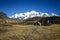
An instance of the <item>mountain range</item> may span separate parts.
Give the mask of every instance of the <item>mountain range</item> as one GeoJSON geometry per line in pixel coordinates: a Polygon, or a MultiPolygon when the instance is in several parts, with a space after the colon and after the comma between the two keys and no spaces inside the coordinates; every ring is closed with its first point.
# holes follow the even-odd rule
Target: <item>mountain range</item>
{"type": "Polygon", "coordinates": [[[34,10],[33,10],[29,12],[19,13],[17,13],[9,17],[10,18],[14,18],[23,20],[26,19],[36,17],[46,17],[55,16],[59,16],[57,14],[53,13],[51,13],[51,15],[47,13],[39,12],[38,12],[34,10]]]}
{"type": "Polygon", "coordinates": [[[12,23],[25,24],[33,24],[31,25],[35,24],[33,25],[39,24],[39,26],[41,22],[42,25],[55,24],[60,24],[60,16],[59,16],[54,13],[53,12],[50,16],[48,13],[37,12],[33,10],[34,11],[24,13],[20,13],[20,14],[17,13],[10,17],[11,18],[7,17],[7,16],[4,12],[0,12],[0,21],[4,20],[3,21],[7,22],[5,21],[6,19],[9,23],[13,22],[12,23]],[[3,20],[1,20],[1,19],[2,19],[3,20]]]}

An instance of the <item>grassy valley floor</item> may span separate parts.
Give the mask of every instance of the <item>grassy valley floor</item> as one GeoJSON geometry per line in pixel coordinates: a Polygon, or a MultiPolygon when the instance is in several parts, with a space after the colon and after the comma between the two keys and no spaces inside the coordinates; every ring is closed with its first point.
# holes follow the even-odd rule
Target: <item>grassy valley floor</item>
{"type": "Polygon", "coordinates": [[[60,24],[54,24],[50,26],[40,26],[28,25],[22,25],[14,24],[16,25],[9,26],[5,25],[7,26],[0,26],[0,40],[60,40],[60,24]]]}

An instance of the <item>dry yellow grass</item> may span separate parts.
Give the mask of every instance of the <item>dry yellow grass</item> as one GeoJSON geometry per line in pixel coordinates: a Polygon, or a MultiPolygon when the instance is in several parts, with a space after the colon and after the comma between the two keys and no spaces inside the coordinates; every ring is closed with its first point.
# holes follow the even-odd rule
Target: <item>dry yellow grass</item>
{"type": "MultiPolygon", "coordinates": [[[[55,25],[47,26],[40,26],[28,25],[12,25],[12,27],[7,26],[9,27],[6,28],[5,26],[4,30],[9,30],[5,32],[0,32],[0,40],[60,40],[60,25],[58,24],[53,24],[55,25]]],[[[2,29],[3,29],[3,28],[2,27],[2,29]]]]}

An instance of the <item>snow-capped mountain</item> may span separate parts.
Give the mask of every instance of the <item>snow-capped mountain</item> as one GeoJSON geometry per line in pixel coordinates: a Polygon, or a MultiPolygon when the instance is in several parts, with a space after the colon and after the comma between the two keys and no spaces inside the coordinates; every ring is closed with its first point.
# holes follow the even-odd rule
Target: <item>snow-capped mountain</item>
{"type": "Polygon", "coordinates": [[[50,15],[47,13],[37,12],[33,10],[32,11],[23,13],[18,13],[20,14],[17,13],[9,17],[12,18],[17,18],[22,19],[26,19],[38,16],[39,17],[48,17],[53,16],[57,16],[57,15],[53,13],[50,15]]]}
{"type": "Polygon", "coordinates": [[[53,13],[49,16],[59,16],[57,14],[53,13]]]}

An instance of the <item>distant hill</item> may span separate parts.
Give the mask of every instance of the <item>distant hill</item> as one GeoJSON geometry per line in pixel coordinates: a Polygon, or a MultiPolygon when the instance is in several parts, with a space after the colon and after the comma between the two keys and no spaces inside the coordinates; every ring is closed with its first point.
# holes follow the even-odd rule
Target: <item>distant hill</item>
{"type": "Polygon", "coordinates": [[[7,17],[6,13],[2,12],[0,12],[0,24],[6,24],[7,23],[6,19],[8,19],[8,15],[7,17]]]}
{"type": "Polygon", "coordinates": [[[8,18],[6,14],[7,13],[1,12],[0,13],[0,18],[5,19],[3,18],[8,18]]]}

